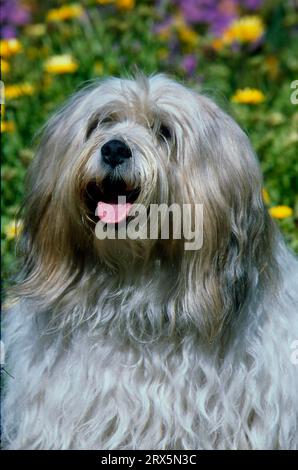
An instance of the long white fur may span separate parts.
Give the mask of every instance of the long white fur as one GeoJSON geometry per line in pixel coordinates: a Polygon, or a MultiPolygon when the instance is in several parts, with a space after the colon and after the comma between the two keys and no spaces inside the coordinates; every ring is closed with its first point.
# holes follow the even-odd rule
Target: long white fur
{"type": "Polygon", "coordinates": [[[18,299],[5,315],[5,345],[8,357],[6,368],[12,376],[5,379],[5,398],[3,408],[3,434],[5,447],[15,449],[298,449],[298,366],[291,361],[291,345],[298,337],[298,262],[284,245],[262,202],[260,172],[246,137],[234,122],[206,97],[200,96],[163,76],[125,80],[112,79],[76,95],[47,125],[31,174],[24,237],[24,269],[20,276],[18,299]],[[157,242],[141,244],[131,241],[99,242],[90,228],[77,192],[78,183],[105,172],[98,162],[97,148],[114,135],[123,137],[133,148],[133,159],[122,175],[128,182],[141,184],[141,202],[203,202],[206,207],[203,249],[198,253],[184,253],[180,245],[168,248],[163,241],[157,251],[157,242]],[[169,120],[171,115],[175,143],[159,143],[151,128],[152,120],[169,120]],[[107,127],[99,125],[86,141],[86,128],[95,115],[112,111],[119,113],[117,123],[107,127]],[[50,188],[52,197],[42,202],[50,188]],[[75,243],[78,255],[70,251],[75,243]]]}

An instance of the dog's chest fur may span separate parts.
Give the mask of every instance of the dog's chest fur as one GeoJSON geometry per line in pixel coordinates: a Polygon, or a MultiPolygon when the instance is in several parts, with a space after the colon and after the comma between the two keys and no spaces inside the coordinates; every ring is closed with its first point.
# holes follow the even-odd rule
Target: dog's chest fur
{"type": "Polygon", "coordinates": [[[261,346],[261,342],[255,337],[246,347],[234,345],[232,353],[220,360],[218,351],[201,347],[195,335],[188,335],[179,341],[161,341],[143,344],[125,341],[122,337],[88,331],[87,323],[66,336],[62,334],[41,335],[40,325],[31,313],[31,320],[24,323],[15,312],[14,338],[18,339],[16,364],[13,373],[15,378],[6,405],[10,411],[9,419],[18,424],[17,434],[12,444],[13,448],[86,449],[155,449],[268,448],[283,447],[287,439],[286,432],[295,425],[295,408],[292,419],[289,408],[295,404],[294,393],[297,377],[286,362],[282,345],[283,325],[279,325],[280,355],[276,354],[273,330],[278,325],[267,324],[266,346],[261,346]],[[282,397],[282,387],[275,386],[286,381],[288,393],[294,394],[285,401],[282,397]],[[287,420],[281,426],[280,418],[287,408],[287,420]],[[275,427],[274,432],[266,433],[267,428],[275,427]]]}

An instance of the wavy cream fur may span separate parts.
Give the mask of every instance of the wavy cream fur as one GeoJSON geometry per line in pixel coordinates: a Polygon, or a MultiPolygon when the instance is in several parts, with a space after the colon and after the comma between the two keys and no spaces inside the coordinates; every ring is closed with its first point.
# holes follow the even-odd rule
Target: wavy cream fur
{"type": "Polygon", "coordinates": [[[298,264],[283,242],[263,203],[261,195],[262,182],[257,162],[247,138],[234,121],[210,100],[161,75],[148,78],[141,76],[133,80],[110,79],[87,88],[75,95],[45,126],[36,157],[29,174],[27,196],[24,207],[25,226],[22,243],[24,263],[16,288],[17,301],[5,315],[5,344],[8,355],[7,369],[14,378],[6,377],[3,416],[3,434],[6,447],[16,449],[296,449],[298,445],[298,366],[291,362],[291,345],[298,337],[298,264]],[[183,249],[184,240],[100,241],[94,237],[94,224],[83,199],[87,186],[92,177],[102,182],[107,170],[100,162],[99,149],[109,138],[123,138],[132,149],[133,158],[116,172],[128,185],[141,187],[138,203],[202,203],[204,207],[204,242],[201,250],[188,252],[183,249]],[[171,128],[172,138],[168,141],[156,137],[162,121],[171,128]],[[106,125],[101,121],[112,112],[114,121],[106,125]]]}

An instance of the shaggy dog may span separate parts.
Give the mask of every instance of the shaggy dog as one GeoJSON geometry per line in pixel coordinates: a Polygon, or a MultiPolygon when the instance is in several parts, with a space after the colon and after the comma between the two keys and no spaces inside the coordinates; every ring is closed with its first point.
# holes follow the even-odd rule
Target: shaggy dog
{"type": "Polygon", "coordinates": [[[296,449],[298,444],[298,368],[291,358],[293,342],[298,339],[298,267],[296,259],[286,248],[262,200],[262,182],[259,167],[246,135],[231,118],[209,99],[161,75],[148,78],[140,76],[133,80],[112,78],[76,93],[50,120],[43,131],[38,151],[29,173],[22,240],[24,263],[15,292],[17,300],[5,316],[5,342],[8,358],[5,399],[3,410],[5,447],[15,449],[296,449]],[[120,210],[122,225],[129,221],[129,209],[138,202],[148,208],[148,222],[151,204],[203,204],[203,244],[199,250],[186,250],[182,238],[132,239],[97,239],[94,226],[110,206],[120,210]],[[117,196],[125,197],[128,202],[117,205],[117,196]]]}

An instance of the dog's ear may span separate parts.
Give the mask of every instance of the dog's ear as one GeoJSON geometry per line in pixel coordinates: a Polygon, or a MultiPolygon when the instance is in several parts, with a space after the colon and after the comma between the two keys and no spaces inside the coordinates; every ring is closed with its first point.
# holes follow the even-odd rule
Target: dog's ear
{"type": "Polygon", "coordinates": [[[20,244],[25,261],[22,286],[23,286],[22,294],[38,294],[38,289],[42,291],[44,285],[47,284],[47,291],[52,280],[54,285],[54,277],[60,276],[61,284],[63,276],[63,260],[65,260],[65,267],[70,265],[69,258],[73,256],[73,250],[77,251],[77,259],[80,246],[80,238],[76,230],[75,221],[80,224],[79,216],[72,214],[74,206],[67,195],[69,176],[73,170],[76,159],[79,160],[84,143],[86,128],[85,116],[86,100],[86,91],[81,91],[73,96],[57,113],[52,116],[41,132],[39,138],[39,143],[35,157],[28,172],[26,184],[26,195],[22,210],[24,221],[23,238],[20,244]]]}
{"type": "Polygon", "coordinates": [[[239,317],[241,312],[245,310],[247,299],[253,297],[256,286],[260,287],[257,292],[263,292],[270,278],[271,286],[274,267],[275,226],[269,215],[262,198],[262,179],[258,164],[248,138],[231,117],[226,114],[207,98],[197,97],[197,113],[193,118],[192,137],[187,152],[190,156],[186,177],[187,193],[192,195],[192,200],[197,203],[202,203],[204,216],[203,243],[201,250],[197,252],[185,252],[184,261],[184,271],[188,272],[189,283],[186,287],[189,308],[199,323],[200,331],[209,339],[217,335],[225,325],[239,317]]]}

